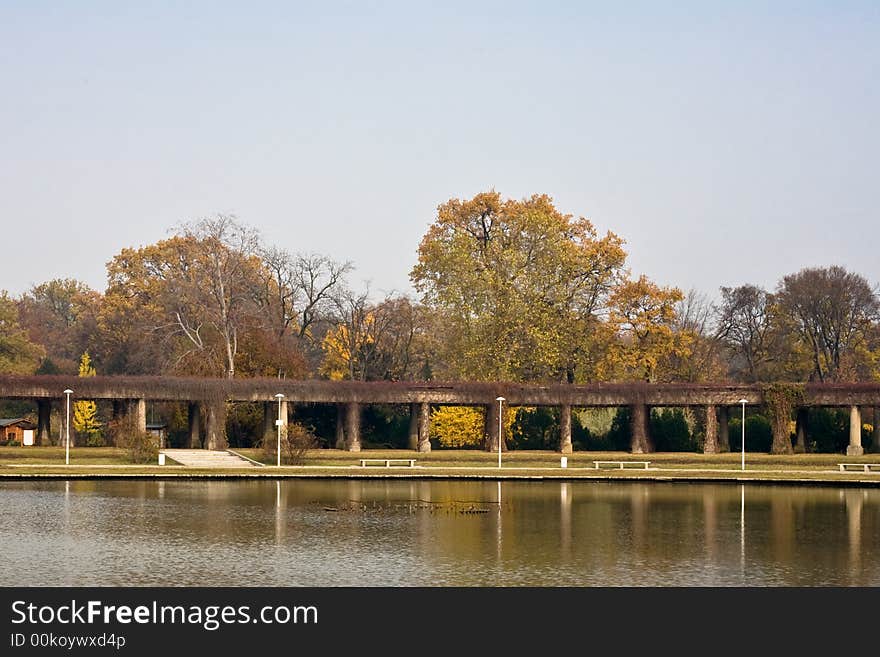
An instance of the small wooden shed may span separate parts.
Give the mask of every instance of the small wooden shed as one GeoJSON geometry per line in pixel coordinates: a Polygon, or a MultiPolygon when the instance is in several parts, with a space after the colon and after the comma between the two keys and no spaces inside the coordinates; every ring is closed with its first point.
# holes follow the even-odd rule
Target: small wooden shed
{"type": "Polygon", "coordinates": [[[37,428],[35,424],[23,418],[0,418],[0,444],[6,444],[15,443],[21,446],[33,446],[35,443],[35,429],[37,428]]]}

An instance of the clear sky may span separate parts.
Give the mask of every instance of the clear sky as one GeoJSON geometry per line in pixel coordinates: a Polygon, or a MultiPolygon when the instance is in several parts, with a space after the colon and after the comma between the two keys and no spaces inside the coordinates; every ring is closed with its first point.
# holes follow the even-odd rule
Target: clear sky
{"type": "Polygon", "coordinates": [[[280,247],[354,261],[353,285],[369,281],[374,292],[410,291],[408,275],[420,240],[442,202],[492,188],[511,198],[547,192],[562,211],[589,217],[602,232],[609,229],[626,238],[632,272],[716,297],[718,286],[751,282],[772,288],[781,276],[807,266],[840,264],[880,282],[880,84],[880,2],[864,2],[366,2],[164,2],[3,0],[0,11],[0,243],[4,244],[0,287],[18,295],[33,284],[57,277],[75,277],[103,291],[106,262],[124,247],[149,244],[167,237],[173,224],[218,212],[233,213],[280,247]]]}

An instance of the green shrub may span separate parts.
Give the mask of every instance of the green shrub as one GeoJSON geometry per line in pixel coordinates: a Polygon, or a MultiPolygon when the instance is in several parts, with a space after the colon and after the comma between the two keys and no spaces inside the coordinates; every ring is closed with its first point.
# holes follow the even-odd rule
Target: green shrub
{"type": "MultiPolygon", "coordinates": [[[[746,452],[769,452],[772,444],[772,428],[768,419],[760,414],[746,415],[746,452]]],[[[730,420],[729,427],[729,440],[731,452],[742,451],[742,423],[740,418],[735,417],[730,420]]]]}
{"type": "Polygon", "coordinates": [[[652,409],[649,425],[650,435],[656,451],[662,452],[699,451],[699,445],[690,431],[683,409],[679,408],[663,408],[661,409],[652,409]]]}
{"type": "Polygon", "coordinates": [[[837,453],[844,452],[849,442],[849,410],[826,408],[809,408],[806,426],[808,447],[810,451],[822,453],[837,453]]]}

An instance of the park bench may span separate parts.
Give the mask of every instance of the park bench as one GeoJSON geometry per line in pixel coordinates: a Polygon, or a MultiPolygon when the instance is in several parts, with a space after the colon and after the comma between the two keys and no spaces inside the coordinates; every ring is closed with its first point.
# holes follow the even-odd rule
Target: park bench
{"type": "Polygon", "coordinates": [[[864,472],[880,472],[880,463],[837,463],[841,472],[850,471],[853,469],[860,470],[864,472]]]}
{"type": "Polygon", "coordinates": [[[594,460],[594,468],[599,469],[603,466],[612,466],[621,469],[623,469],[628,466],[632,466],[634,467],[648,469],[650,461],[630,461],[632,460],[610,461],[602,460],[598,461],[594,460]]]}
{"type": "Polygon", "coordinates": [[[390,467],[394,465],[414,467],[417,459],[360,459],[360,466],[365,467],[369,465],[383,465],[386,467],[390,467]]]}

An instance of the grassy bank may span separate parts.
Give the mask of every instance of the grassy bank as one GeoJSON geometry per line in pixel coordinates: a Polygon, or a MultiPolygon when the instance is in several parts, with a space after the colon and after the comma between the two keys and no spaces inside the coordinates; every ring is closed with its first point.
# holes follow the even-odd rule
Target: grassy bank
{"type": "MultiPolygon", "coordinates": [[[[125,450],[114,448],[75,448],[71,450],[71,464],[65,467],[63,447],[0,447],[0,478],[38,477],[87,478],[114,477],[343,477],[464,478],[648,480],[864,483],[880,486],[880,473],[838,472],[839,462],[861,462],[880,463],[880,454],[853,457],[831,454],[774,455],[754,453],[746,454],[747,472],[740,471],[740,454],[657,453],[646,455],[634,455],[624,452],[577,452],[567,456],[568,468],[560,467],[560,454],[552,451],[525,451],[507,452],[502,455],[502,470],[497,469],[497,454],[471,450],[437,451],[425,454],[407,450],[367,450],[357,453],[334,450],[316,450],[308,453],[300,466],[228,469],[188,468],[177,465],[135,465],[128,463],[125,450]],[[414,458],[418,467],[359,467],[360,458],[414,458]],[[595,470],[593,460],[651,461],[650,469],[595,470]]],[[[241,449],[237,451],[258,461],[265,460],[260,450],[241,449]]]]}

